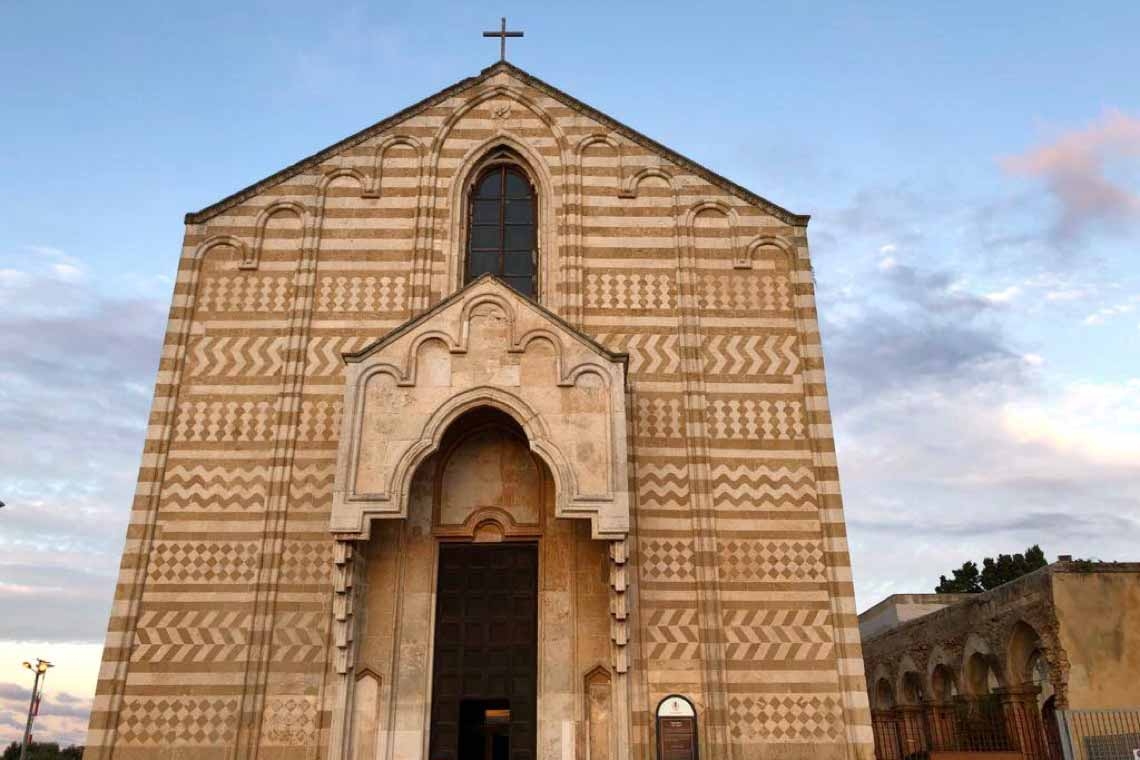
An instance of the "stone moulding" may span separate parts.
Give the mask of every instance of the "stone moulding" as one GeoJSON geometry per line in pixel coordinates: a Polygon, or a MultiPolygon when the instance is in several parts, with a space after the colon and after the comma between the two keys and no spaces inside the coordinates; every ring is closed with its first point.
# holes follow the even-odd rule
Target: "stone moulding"
{"type": "Polygon", "coordinates": [[[556,516],[590,519],[594,539],[624,539],[630,524],[627,463],[626,356],[608,351],[549,312],[489,276],[480,277],[436,307],[359,352],[346,355],[344,401],[330,529],[341,540],[368,538],[372,519],[398,519],[407,517],[410,484],[417,467],[439,447],[448,426],[469,410],[491,406],[511,416],[526,433],[531,449],[546,463],[554,480],[556,516]]]}

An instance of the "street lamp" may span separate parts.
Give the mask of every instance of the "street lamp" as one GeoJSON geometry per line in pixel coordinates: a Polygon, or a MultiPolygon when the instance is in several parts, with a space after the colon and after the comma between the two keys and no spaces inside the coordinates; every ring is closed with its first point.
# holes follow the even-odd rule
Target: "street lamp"
{"type": "Polygon", "coordinates": [[[46,672],[53,664],[38,657],[34,665],[26,660],[22,663],[24,667],[34,672],[35,676],[21,752],[19,760],[26,760],[29,745],[31,740],[33,723],[38,711],[43,689],[43,683],[46,678],[46,672]]]}

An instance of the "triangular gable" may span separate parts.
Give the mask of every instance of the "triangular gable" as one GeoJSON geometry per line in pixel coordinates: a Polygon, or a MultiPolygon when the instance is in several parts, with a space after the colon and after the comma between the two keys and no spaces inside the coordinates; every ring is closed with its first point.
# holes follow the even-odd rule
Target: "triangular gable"
{"type": "Polygon", "coordinates": [[[496,278],[484,275],[430,311],[410,321],[362,351],[346,356],[345,387],[330,529],[340,537],[368,538],[371,520],[407,518],[412,479],[419,465],[439,447],[447,428],[467,411],[488,406],[513,417],[525,434],[530,447],[549,469],[554,483],[555,515],[589,519],[594,538],[623,539],[629,528],[627,399],[625,356],[608,351],[496,278]]]}
{"type": "Polygon", "coordinates": [[[358,351],[342,354],[347,363],[359,362],[397,340],[404,335],[415,330],[421,325],[434,319],[436,315],[449,309],[453,303],[464,299],[468,291],[477,287],[485,280],[506,297],[517,299],[548,321],[563,334],[582,344],[605,360],[612,362],[628,363],[628,354],[611,351],[534,300],[510,288],[490,273],[484,273],[466,284],[450,296],[444,299],[427,311],[395,328],[358,351]]]}
{"type": "Polygon", "coordinates": [[[792,225],[806,226],[811,216],[794,213],[762,197],[599,111],[508,62],[497,62],[476,76],[462,80],[398,112],[205,208],[185,215],[185,224],[201,223],[341,152],[385,131],[435,105],[500,73],[506,73],[609,128],[629,140],[688,170],[712,184],[792,225]]]}

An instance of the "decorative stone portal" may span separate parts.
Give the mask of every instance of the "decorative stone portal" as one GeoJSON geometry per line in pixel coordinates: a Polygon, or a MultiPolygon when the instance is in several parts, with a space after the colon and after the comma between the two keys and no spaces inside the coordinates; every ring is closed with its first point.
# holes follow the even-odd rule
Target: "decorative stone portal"
{"type": "Polygon", "coordinates": [[[406,518],[408,489],[415,469],[439,447],[444,431],[460,414],[486,405],[504,411],[519,424],[531,448],[549,468],[554,481],[557,516],[590,518],[595,538],[624,539],[630,527],[626,416],[625,356],[612,353],[494,278],[484,275],[432,309],[358,353],[346,355],[344,407],[330,529],[340,539],[367,538],[372,518],[406,518]]]}
{"type": "Polygon", "coordinates": [[[483,760],[508,747],[511,760],[587,757],[599,760],[624,757],[618,732],[628,730],[615,706],[626,701],[626,677],[614,668],[611,543],[593,540],[588,521],[557,517],[553,475],[530,448],[521,428],[511,417],[493,408],[479,407],[460,416],[442,435],[440,448],[418,467],[410,484],[407,520],[377,520],[367,541],[341,543],[352,547],[344,628],[346,645],[345,689],[334,717],[335,743],[330,757],[358,760],[483,760]]]}
{"type": "Polygon", "coordinates": [[[477,280],[431,312],[430,322],[416,320],[349,360],[333,522],[338,545],[334,638],[338,651],[339,692],[334,695],[330,758],[358,760],[490,760],[508,753],[511,760],[618,759],[628,756],[625,540],[629,517],[626,479],[624,362],[492,279],[477,280]]]}

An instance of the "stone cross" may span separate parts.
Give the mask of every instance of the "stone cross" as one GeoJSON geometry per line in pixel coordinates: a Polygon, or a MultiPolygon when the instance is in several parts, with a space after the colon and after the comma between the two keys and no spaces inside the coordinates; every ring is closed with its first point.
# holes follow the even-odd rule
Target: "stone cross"
{"type": "Polygon", "coordinates": [[[506,38],[511,37],[518,37],[520,38],[524,36],[524,32],[520,31],[507,31],[506,26],[506,20],[504,16],[501,19],[501,27],[499,31],[484,31],[482,34],[483,37],[500,37],[500,61],[505,61],[505,50],[506,38]]]}

